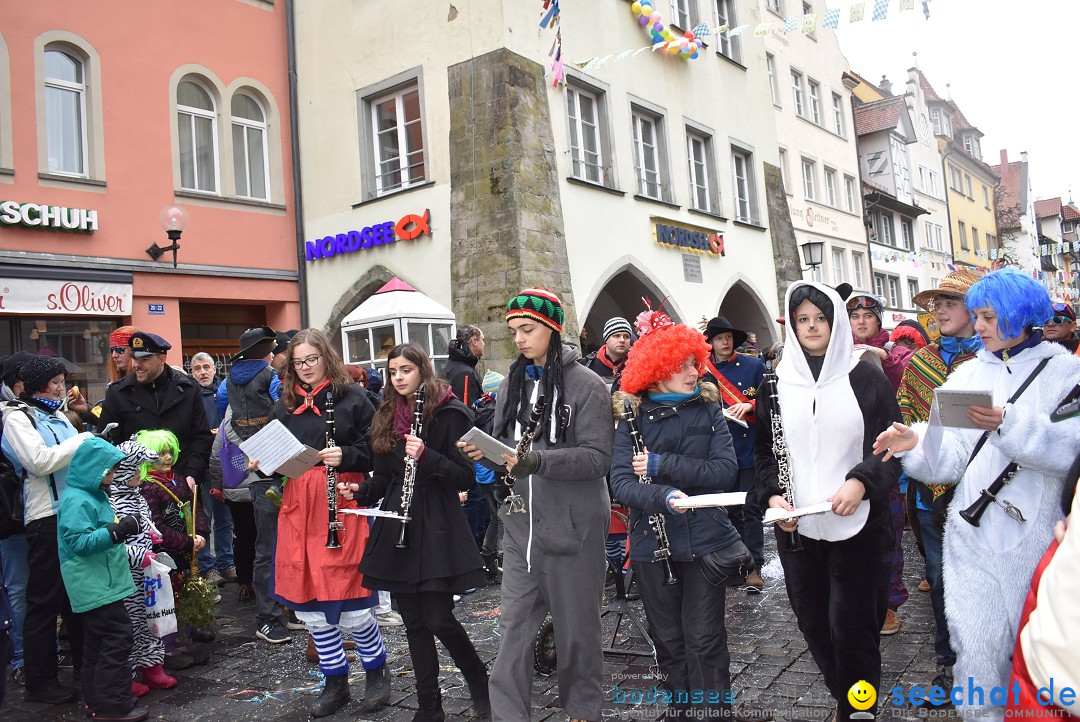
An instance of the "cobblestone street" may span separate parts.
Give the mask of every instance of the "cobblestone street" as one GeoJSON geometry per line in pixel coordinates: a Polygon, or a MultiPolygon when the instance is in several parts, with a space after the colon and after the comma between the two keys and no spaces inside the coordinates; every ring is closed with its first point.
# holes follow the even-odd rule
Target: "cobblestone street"
{"type": "MultiPolygon", "coordinates": [[[[322,685],[317,665],[308,663],[303,656],[305,633],[298,633],[291,644],[273,646],[254,639],[253,605],[237,603],[235,584],[221,588],[223,598],[217,609],[219,630],[209,663],[176,673],[181,682],[176,690],[151,692],[140,704],[150,707],[152,720],[306,720],[308,704],[322,685]]],[[[829,719],[834,707],[798,630],[775,561],[767,566],[765,593],[750,596],[741,590],[729,591],[727,613],[732,679],[738,705],[746,716],[771,715],[779,722],[829,719]]],[[[927,683],[934,676],[933,619],[928,596],[914,589],[922,578],[922,561],[908,533],[905,537],[905,580],[912,597],[900,610],[902,629],[897,635],[882,638],[883,689],[927,683]]],[[[358,661],[353,664],[353,701],[327,720],[409,721],[417,708],[410,662],[403,627],[383,629],[392,672],[391,706],[361,717],[357,698],[363,694],[363,672],[358,661]]],[[[464,597],[456,611],[489,667],[498,649],[499,594],[496,587],[464,597]]],[[[83,720],[80,706],[73,704],[53,707],[23,701],[23,688],[9,686],[7,704],[0,706],[0,720],[83,720]]],[[[610,687],[648,689],[655,683],[648,658],[611,655],[606,657],[605,672],[610,687]]],[[[471,720],[468,693],[461,676],[445,656],[441,683],[448,720],[471,720]]],[[[535,676],[532,720],[565,720],[559,705],[555,676],[535,676]]],[[[604,720],[657,719],[662,706],[614,704],[609,690],[604,711],[604,720]]],[[[919,719],[916,709],[890,706],[878,715],[895,719],[919,719]]],[[[767,558],[775,560],[775,548],[768,534],[767,558]]],[[[639,601],[630,606],[645,620],[639,601]]],[[[62,680],[70,683],[70,671],[63,671],[62,680]]],[[[888,698],[888,692],[878,691],[879,701],[888,698]]],[[[635,639],[620,640],[632,645],[635,639]]]]}

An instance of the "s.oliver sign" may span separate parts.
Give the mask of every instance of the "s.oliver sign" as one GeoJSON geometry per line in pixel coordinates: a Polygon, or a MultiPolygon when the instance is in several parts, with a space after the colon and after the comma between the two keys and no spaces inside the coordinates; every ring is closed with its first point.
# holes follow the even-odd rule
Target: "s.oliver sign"
{"type": "Polygon", "coordinates": [[[132,285],[127,284],[12,278],[0,278],[0,312],[19,314],[95,315],[131,315],[132,285]]]}

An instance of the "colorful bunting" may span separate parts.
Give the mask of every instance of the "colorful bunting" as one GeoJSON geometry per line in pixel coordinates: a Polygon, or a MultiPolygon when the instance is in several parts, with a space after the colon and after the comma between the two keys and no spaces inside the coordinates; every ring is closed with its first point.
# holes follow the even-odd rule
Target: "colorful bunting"
{"type": "Polygon", "coordinates": [[[826,11],[822,23],[823,28],[837,29],[839,23],[840,11],[839,7],[826,11]]]}
{"type": "Polygon", "coordinates": [[[810,13],[803,16],[802,19],[801,32],[806,35],[810,35],[815,31],[817,24],[817,13],[810,13]]]}
{"type": "Polygon", "coordinates": [[[865,2],[855,2],[850,7],[849,23],[855,23],[863,20],[865,11],[865,2]]]}
{"type": "Polygon", "coordinates": [[[875,3],[872,17],[872,21],[875,22],[886,19],[889,7],[889,0],[875,0],[875,3]]]}

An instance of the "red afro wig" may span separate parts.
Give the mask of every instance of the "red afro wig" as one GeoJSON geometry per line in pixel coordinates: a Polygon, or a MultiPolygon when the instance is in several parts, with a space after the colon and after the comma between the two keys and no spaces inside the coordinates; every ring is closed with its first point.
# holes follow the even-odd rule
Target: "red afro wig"
{"type": "Polygon", "coordinates": [[[704,366],[710,349],[701,332],[681,324],[664,327],[646,334],[631,347],[620,381],[620,390],[637,395],[678,372],[688,355],[694,355],[699,369],[704,366]]]}
{"type": "Polygon", "coordinates": [[[913,343],[917,349],[921,349],[927,345],[925,338],[917,329],[906,325],[902,325],[896,327],[892,332],[889,339],[894,343],[901,339],[907,340],[913,343]]]}

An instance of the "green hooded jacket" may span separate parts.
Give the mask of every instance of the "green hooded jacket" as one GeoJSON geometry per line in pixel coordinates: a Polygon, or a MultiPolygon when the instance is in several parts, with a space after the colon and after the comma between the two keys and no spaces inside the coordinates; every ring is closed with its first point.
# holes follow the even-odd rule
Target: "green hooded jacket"
{"type": "Polygon", "coordinates": [[[91,438],[84,442],[74,454],[67,474],[67,485],[58,508],[58,548],[62,577],[74,612],[81,613],[122,599],[136,592],[124,543],[114,544],[106,525],[117,521],[106,494],[100,487],[103,480],[124,457],[124,453],[101,438],[91,438]]]}

